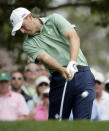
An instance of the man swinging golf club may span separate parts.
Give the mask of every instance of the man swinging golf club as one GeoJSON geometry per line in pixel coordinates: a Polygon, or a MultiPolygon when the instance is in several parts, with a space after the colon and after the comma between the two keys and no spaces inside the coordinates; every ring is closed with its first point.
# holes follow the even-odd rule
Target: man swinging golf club
{"type": "Polygon", "coordinates": [[[75,30],[75,25],[73,25],[67,21],[64,17],[58,14],[53,14],[47,17],[39,18],[35,17],[30,11],[24,8],[20,7],[12,11],[10,18],[11,23],[13,27],[12,33],[13,37],[16,33],[16,31],[20,30],[22,34],[27,34],[27,36],[24,42],[23,47],[24,52],[29,56],[35,61],[39,61],[45,64],[46,67],[48,68],[52,75],[51,83],[51,87],[49,97],[50,101],[49,114],[49,119],[55,119],[56,114],[60,114],[60,108],[63,91],[64,86],[66,86],[65,83],[66,79],[70,80],[69,81],[67,85],[67,86],[64,98],[63,107],[61,114],[62,119],[68,119],[71,111],[73,107],[73,115],[74,119],[90,119],[91,115],[93,100],[95,96],[94,89],[94,78],[92,74],[85,58],[80,48],[80,40],[75,30]],[[81,94],[85,91],[89,92],[88,93],[87,97],[82,97],[82,95],[81,94]]]}

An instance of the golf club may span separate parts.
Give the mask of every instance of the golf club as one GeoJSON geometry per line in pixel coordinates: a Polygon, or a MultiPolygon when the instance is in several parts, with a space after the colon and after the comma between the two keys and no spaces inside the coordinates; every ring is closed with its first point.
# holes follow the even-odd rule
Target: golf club
{"type": "Polygon", "coordinates": [[[59,121],[63,120],[62,119],[62,115],[63,111],[64,100],[66,89],[68,81],[69,80],[66,80],[63,91],[61,102],[60,109],[59,117],[59,121]]]}

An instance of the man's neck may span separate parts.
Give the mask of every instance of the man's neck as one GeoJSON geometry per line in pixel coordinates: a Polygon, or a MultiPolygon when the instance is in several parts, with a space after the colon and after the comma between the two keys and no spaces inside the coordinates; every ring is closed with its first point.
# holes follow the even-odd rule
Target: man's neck
{"type": "Polygon", "coordinates": [[[96,95],[96,100],[99,101],[100,100],[102,96],[102,92],[97,94],[96,95]]]}
{"type": "Polygon", "coordinates": [[[21,87],[18,88],[12,87],[12,90],[16,92],[21,93],[21,87]]]}
{"type": "Polygon", "coordinates": [[[43,23],[42,23],[40,19],[36,18],[37,27],[36,28],[36,33],[40,33],[41,28],[43,23]]]}
{"type": "Polygon", "coordinates": [[[34,81],[30,80],[27,80],[28,86],[33,87],[35,87],[36,83],[35,84],[35,79],[34,81]]]}

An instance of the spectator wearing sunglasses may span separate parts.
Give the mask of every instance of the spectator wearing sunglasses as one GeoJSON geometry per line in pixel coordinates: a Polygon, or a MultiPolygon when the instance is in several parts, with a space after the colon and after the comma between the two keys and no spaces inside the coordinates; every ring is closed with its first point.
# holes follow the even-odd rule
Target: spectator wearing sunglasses
{"type": "Polygon", "coordinates": [[[14,91],[23,95],[26,101],[26,102],[30,100],[31,99],[33,98],[31,97],[25,93],[22,89],[22,87],[24,83],[24,78],[22,73],[18,71],[15,71],[11,73],[11,78],[12,76],[11,83],[11,89],[14,91]]]}
{"type": "Polygon", "coordinates": [[[99,115],[99,119],[102,120],[109,120],[109,97],[108,93],[104,90],[105,84],[104,83],[105,79],[102,73],[98,72],[96,72],[95,77],[95,89],[96,97],[95,101],[97,105],[99,115]]]}
{"type": "Polygon", "coordinates": [[[36,96],[31,100],[28,102],[28,106],[30,110],[30,111],[36,107],[34,106],[37,106],[41,104],[42,103],[41,98],[42,100],[42,94],[43,90],[47,89],[45,88],[50,88],[50,81],[47,76],[41,76],[37,78],[36,83],[36,91],[38,96],[36,96]]]}
{"type": "Polygon", "coordinates": [[[23,86],[22,85],[22,90],[28,95],[31,97],[32,97],[32,100],[36,95],[37,97],[36,88],[36,79],[39,77],[40,73],[39,74],[40,69],[38,65],[34,63],[30,63],[26,65],[24,70],[24,74],[25,82],[23,86]]]}

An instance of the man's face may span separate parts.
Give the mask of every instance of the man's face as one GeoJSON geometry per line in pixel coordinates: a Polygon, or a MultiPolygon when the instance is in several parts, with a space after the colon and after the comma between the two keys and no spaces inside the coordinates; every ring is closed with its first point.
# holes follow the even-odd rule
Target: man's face
{"type": "Polygon", "coordinates": [[[40,74],[39,73],[40,69],[38,65],[33,63],[31,63],[27,65],[25,69],[25,73],[24,73],[26,80],[32,80],[33,81],[37,79],[37,76],[38,78],[40,74]]]}
{"type": "Polygon", "coordinates": [[[101,93],[104,88],[104,84],[99,81],[95,81],[95,93],[97,94],[101,93]]]}
{"type": "Polygon", "coordinates": [[[31,35],[36,33],[37,25],[36,21],[35,23],[35,18],[32,17],[32,15],[28,15],[23,21],[22,27],[20,29],[21,33],[31,35]]]}
{"type": "Polygon", "coordinates": [[[8,90],[10,83],[10,82],[6,80],[2,80],[1,82],[0,80],[0,93],[1,95],[7,93],[8,93],[9,88],[8,90]]]}
{"type": "Polygon", "coordinates": [[[17,89],[22,87],[20,86],[22,86],[24,82],[23,75],[19,72],[14,72],[16,73],[12,73],[11,77],[12,77],[11,83],[12,87],[16,88],[17,89]]]}

